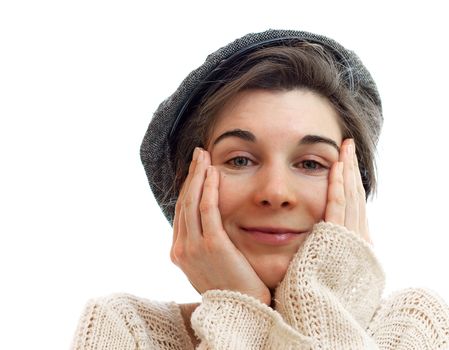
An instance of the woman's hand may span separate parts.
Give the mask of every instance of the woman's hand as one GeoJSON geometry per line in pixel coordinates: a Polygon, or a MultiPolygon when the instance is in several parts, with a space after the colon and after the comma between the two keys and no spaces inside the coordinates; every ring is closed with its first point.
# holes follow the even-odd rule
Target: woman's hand
{"type": "Polygon", "coordinates": [[[366,210],[365,191],[363,186],[355,150],[355,145],[353,139],[346,139],[342,144],[340,151],[339,161],[334,163],[331,170],[329,178],[328,201],[325,216],[325,221],[330,222],[344,226],[348,229],[357,233],[370,244],[372,243],[370,238],[366,214],[366,210]]]}
{"type": "Polygon", "coordinates": [[[238,291],[254,297],[270,306],[271,295],[267,286],[263,283],[242,253],[238,250],[230,240],[223,227],[218,206],[219,173],[210,163],[210,156],[208,152],[197,148],[189,168],[189,173],[182,187],[175,209],[173,240],[170,256],[172,261],[184,272],[195,289],[200,293],[213,289],[229,290],[238,291]]]}

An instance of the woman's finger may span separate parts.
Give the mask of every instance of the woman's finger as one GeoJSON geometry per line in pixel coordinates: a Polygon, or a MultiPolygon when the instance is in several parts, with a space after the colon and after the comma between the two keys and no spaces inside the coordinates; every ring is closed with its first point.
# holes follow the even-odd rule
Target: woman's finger
{"type": "Polygon", "coordinates": [[[353,155],[356,178],[356,186],[359,199],[359,229],[362,236],[368,243],[373,244],[369,234],[369,230],[366,209],[366,193],[364,188],[359,166],[356,151],[354,147],[354,157],[353,155]]]}
{"type": "Polygon", "coordinates": [[[187,176],[182,185],[178,199],[177,203],[181,202],[182,204],[182,201],[185,195],[186,189],[188,188],[196,168],[198,156],[201,150],[199,147],[196,147],[194,151],[192,156],[192,160],[189,166],[189,168],[187,176]]]}
{"type": "Polygon", "coordinates": [[[334,223],[343,226],[345,222],[345,210],[346,206],[345,201],[344,182],[343,175],[343,162],[335,162],[332,166],[329,176],[328,198],[325,215],[325,221],[334,223]]]}
{"type": "Polygon", "coordinates": [[[186,231],[189,240],[197,240],[201,239],[202,235],[201,218],[200,220],[199,204],[201,199],[207,168],[210,163],[208,152],[204,150],[200,150],[198,154],[194,172],[184,196],[182,203],[185,217],[186,231]]]}
{"type": "Polygon", "coordinates": [[[172,248],[176,242],[181,235],[185,235],[185,224],[181,224],[181,222],[184,223],[184,215],[182,212],[182,205],[184,198],[186,190],[189,186],[192,177],[197,163],[197,158],[199,151],[198,146],[194,151],[192,156],[192,160],[189,166],[189,170],[186,178],[180,190],[177,201],[175,207],[175,213],[173,223],[173,233],[172,248]]]}
{"type": "Polygon", "coordinates": [[[175,212],[173,224],[173,238],[170,253],[171,260],[177,265],[179,264],[179,258],[185,254],[185,249],[187,236],[187,232],[185,220],[185,212],[183,209],[184,198],[196,168],[197,162],[197,158],[201,148],[196,147],[192,155],[192,160],[189,166],[188,174],[181,187],[175,207],[175,212]]]}
{"type": "Polygon", "coordinates": [[[348,229],[359,233],[359,199],[356,184],[356,177],[354,165],[354,145],[352,139],[346,139],[343,145],[340,159],[344,164],[344,169],[343,173],[344,179],[344,187],[346,204],[345,217],[345,225],[348,229]]]}
{"type": "Polygon", "coordinates": [[[219,201],[219,194],[218,190],[219,186],[219,171],[214,167],[210,165],[207,169],[206,181],[204,182],[203,193],[200,204],[200,208],[203,236],[206,238],[211,238],[224,230],[222,224],[221,217],[218,205],[219,201]]]}
{"type": "Polygon", "coordinates": [[[179,203],[179,201],[177,201],[175,208],[175,212],[173,222],[173,228],[172,247],[175,244],[179,236],[179,231],[180,223],[179,225],[180,217],[180,213],[181,207],[179,203]]]}

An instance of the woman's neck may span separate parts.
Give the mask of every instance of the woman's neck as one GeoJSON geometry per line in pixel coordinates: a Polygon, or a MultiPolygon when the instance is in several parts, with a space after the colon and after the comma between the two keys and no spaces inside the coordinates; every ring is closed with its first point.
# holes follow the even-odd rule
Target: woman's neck
{"type": "Polygon", "coordinates": [[[185,327],[190,338],[193,346],[195,349],[199,344],[199,339],[196,337],[194,332],[191,326],[191,316],[192,314],[199,305],[199,303],[192,303],[188,304],[179,304],[180,309],[181,313],[184,323],[185,327]]]}

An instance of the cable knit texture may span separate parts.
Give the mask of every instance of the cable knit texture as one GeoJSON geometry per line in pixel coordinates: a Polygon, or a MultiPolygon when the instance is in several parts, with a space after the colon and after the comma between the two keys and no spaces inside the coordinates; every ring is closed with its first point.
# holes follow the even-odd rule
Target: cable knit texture
{"type": "MultiPolygon", "coordinates": [[[[380,300],[384,284],[384,275],[369,245],[357,235],[343,227],[334,224],[321,222],[317,224],[291,262],[285,277],[276,290],[274,310],[253,297],[232,291],[210,290],[203,294],[203,301],[191,316],[191,325],[201,343],[196,350],[247,349],[347,350],[356,349],[403,350],[433,350],[449,348],[449,307],[432,292],[420,289],[408,289],[394,294],[386,300],[380,300]]],[[[172,303],[155,302],[125,294],[116,294],[106,298],[94,299],[88,303],[80,320],[72,346],[73,350],[133,349],[190,350],[194,349],[184,324],[179,305],[172,303]]]]}

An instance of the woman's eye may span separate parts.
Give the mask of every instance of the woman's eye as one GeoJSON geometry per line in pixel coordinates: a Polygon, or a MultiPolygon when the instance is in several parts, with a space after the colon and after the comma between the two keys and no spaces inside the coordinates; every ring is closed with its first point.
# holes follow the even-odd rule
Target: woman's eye
{"type": "Polygon", "coordinates": [[[301,168],[303,168],[308,171],[319,171],[324,169],[325,168],[323,165],[316,161],[312,160],[305,160],[299,163],[299,164],[301,168]]]}
{"type": "Polygon", "coordinates": [[[231,159],[226,163],[228,163],[232,166],[236,168],[246,167],[246,166],[250,165],[251,160],[250,159],[246,157],[239,156],[231,159]]]}

